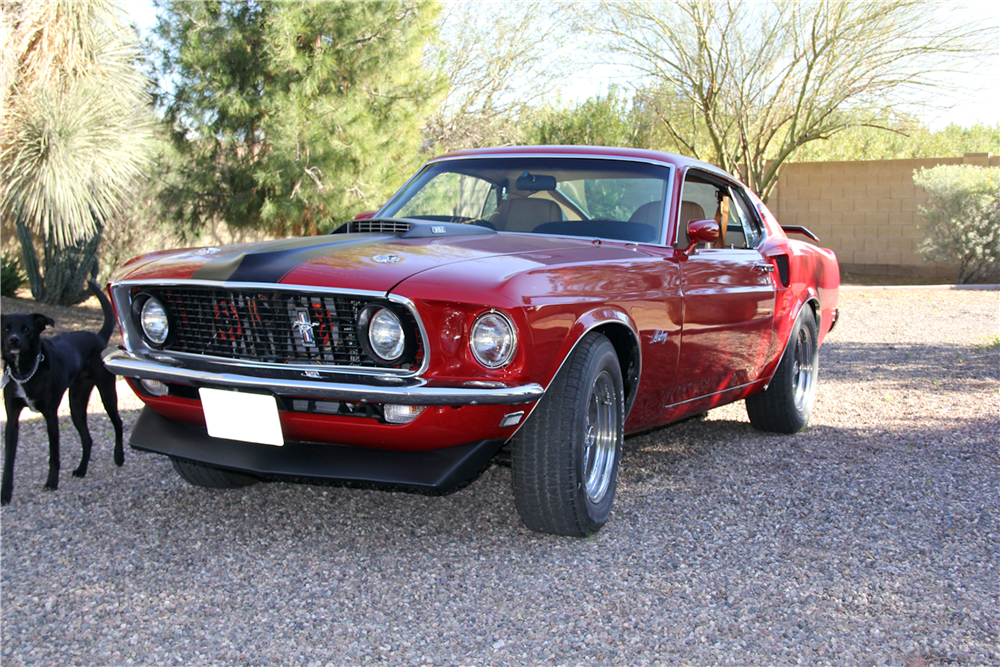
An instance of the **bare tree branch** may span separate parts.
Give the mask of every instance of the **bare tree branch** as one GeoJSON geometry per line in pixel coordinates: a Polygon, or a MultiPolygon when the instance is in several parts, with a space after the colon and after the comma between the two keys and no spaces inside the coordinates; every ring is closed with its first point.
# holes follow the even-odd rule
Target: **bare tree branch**
{"type": "Polygon", "coordinates": [[[848,0],[763,0],[754,3],[741,0],[680,0],[671,3],[642,0],[605,0],[590,18],[591,29],[612,56],[627,63],[641,78],[638,89],[668,91],[696,114],[696,122],[689,128],[656,110],[670,137],[694,155],[733,171],[742,171],[749,185],[766,198],[776,184],[782,163],[808,142],[827,138],[850,127],[883,125],[888,111],[902,104],[921,104],[921,96],[942,86],[942,75],[988,56],[980,44],[991,39],[996,27],[944,19],[945,6],[931,0],[887,0],[865,3],[848,0]],[[703,137],[712,147],[709,152],[699,148],[703,137]]]}

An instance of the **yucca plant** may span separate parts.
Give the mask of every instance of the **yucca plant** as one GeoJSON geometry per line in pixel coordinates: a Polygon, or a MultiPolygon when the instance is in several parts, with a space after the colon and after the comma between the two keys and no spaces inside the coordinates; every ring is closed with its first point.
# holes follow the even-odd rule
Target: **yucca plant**
{"type": "Polygon", "coordinates": [[[11,297],[15,296],[16,292],[26,280],[21,270],[17,258],[11,256],[5,251],[0,259],[0,296],[7,297],[11,297]]]}
{"type": "Polygon", "coordinates": [[[151,124],[146,79],[138,70],[138,38],[115,3],[104,1],[48,2],[44,0],[4,2],[3,28],[4,102],[0,146],[0,174],[3,218],[15,225],[34,299],[47,303],[70,304],[86,298],[85,279],[96,274],[96,254],[103,225],[125,202],[150,157],[151,124]]]}

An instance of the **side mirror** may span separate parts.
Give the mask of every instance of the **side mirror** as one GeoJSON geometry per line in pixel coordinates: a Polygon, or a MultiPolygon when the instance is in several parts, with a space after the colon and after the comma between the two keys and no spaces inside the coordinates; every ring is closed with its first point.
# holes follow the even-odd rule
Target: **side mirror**
{"type": "Polygon", "coordinates": [[[699,243],[715,243],[718,239],[720,235],[721,229],[719,222],[714,219],[705,219],[701,220],[693,220],[688,223],[688,229],[689,244],[683,251],[685,255],[689,255],[694,246],[699,243]]]}

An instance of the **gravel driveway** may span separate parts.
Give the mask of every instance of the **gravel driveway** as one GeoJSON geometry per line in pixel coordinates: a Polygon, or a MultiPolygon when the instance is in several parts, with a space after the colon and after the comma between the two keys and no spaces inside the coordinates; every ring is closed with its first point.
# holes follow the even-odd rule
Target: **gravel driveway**
{"type": "MultiPolygon", "coordinates": [[[[454,665],[1000,665],[1000,496],[1000,347],[986,344],[1000,333],[1000,296],[997,292],[863,291],[842,294],[843,319],[822,350],[820,394],[810,427],[800,436],[768,436],[750,429],[742,404],[716,409],[704,418],[629,438],[616,503],[609,523],[594,539],[578,540],[531,534],[518,522],[507,468],[495,466],[461,492],[436,498],[384,492],[276,484],[219,493],[187,486],[162,457],[127,451],[125,468],[113,466],[109,425],[95,399],[90,420],[97,442],[88,478],[71,478],[80,447],[67,413],[64,421],[63,474],[58,493],[42,492],[48,451],[42,422],[34,415],[23,423],[13,502],[2,510],[2,661],[4,665],[339,665],[345,664],[454,665]]],[[[119,384],[127,431],[137,415],[138,402],[119,384]]]]}

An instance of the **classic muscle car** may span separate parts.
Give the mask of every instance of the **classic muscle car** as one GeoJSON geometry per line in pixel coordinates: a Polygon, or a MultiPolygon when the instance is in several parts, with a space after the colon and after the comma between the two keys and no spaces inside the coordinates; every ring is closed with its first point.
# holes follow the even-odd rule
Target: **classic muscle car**
{"type": "Polygon", "coordinates": [[[131,435],[132,447],[168,455],[180,476],[196,485],[223,489],[276,478],[446,492],[470,481],[501,452],[511,461],[514,496],[521,519],[532,530],[572,536],[592,535],[607,521],[616,489],[624,435],[649,429],[743,399],[753,426],[790,434],[804,429],[814,405],[819,347],[837,320],[839,272],[834,253],[788,235],[812,235],[805,228],[782,228],[759,198],[729,174],[702,162],[651,150],[553,146],[467,150],[432,159],[378,211],[348,222],[328,235],[156,253],[130,261],[109,285],[125,344],[105,356],[107,368],[125,377],[146,405],[131,435]]]}

